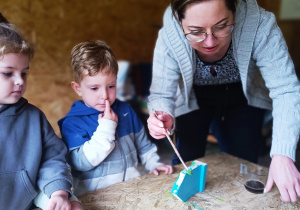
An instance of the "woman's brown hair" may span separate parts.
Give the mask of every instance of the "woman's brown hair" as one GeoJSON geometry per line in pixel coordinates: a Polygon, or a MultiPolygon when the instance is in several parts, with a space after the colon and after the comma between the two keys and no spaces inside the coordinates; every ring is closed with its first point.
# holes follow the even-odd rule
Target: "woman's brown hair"
{"type": "MultiPolygon", "coordinates": [[[[211,1],[209,0],[171,0],[171,3],[172,13],[180,25],[183,18],[184,20],[185,16],[185,13],[187,6],[193,4],[206,1],[211,1]]],[[[237,0],[224,0],[227,7],[230,10],[235,14],[237,2],[237,0]]]]}

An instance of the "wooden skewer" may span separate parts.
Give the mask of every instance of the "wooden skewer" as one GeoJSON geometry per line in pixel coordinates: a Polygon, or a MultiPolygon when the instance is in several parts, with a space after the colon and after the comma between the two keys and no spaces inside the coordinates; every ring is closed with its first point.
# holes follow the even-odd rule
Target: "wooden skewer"
{"type": "Polygon", "coordinates": [[[189,173],[191,171],[189,170],[184,162],[181,157],[178,151],[172,141],[166,130],[164,132],[166,136],[173,148],[176,154],[184,166],[189,173]]]}
{"type": "MultiPolygon", "coordinates": [[[[175,152],[178,157],[179,158],[181,162],[184,166],[187,171],[188,174],[191,175],[192,175],[192,174],[191,170],[189,170],[184,162],[181,157],[178,151],[172,141],[168,133],[167,132],[167,131],[164,127],[164,133],[169,141],[175,152]]],[[[156,112],[153,108],[149,102],[149,104],[150,106],[153,111],[154,115],[158,118],[158,116],[156,112]]]]}

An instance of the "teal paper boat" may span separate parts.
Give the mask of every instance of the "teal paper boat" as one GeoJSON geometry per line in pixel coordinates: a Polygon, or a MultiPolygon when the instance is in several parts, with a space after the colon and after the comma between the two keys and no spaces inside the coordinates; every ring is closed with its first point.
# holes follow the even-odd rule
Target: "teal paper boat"
{"type": "Polygon", "coordinates": [[[174,185],[171,191],[172,194],[179,199],[184,202],[194,195],[199,192],[203,192],[205,190],[205,186],[207,171],[207,164],[200,161],[194,160],[196,161],[193,161],[192,165],[187,168],[192,171],[192,175],[188,174],[186,169],[182,170],[174,184],[174,185]]]}

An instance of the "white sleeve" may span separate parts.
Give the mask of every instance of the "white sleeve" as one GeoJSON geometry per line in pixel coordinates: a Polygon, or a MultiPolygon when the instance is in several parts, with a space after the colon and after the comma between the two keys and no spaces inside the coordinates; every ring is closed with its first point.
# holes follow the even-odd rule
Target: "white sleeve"
{"type": "Polygon", "coordinates": [[[140,155],[141,161],[141,163],[145,165],[146,170],[150,171],[151,173],[153,170],[153,169],[161,165],[163,165],[163,163],[159,162],[159,158],[160,159],[157,153],[157,148],[156,146],[144,154],[142,155],[140,155]]]}
{"type": "Polygon", "coordinates": [[[91,165],[96,166],[100,164],[110,153],[114,148],[115,146],[115,135],[117,124],[115,121],[110,120],[101,118],[98,121],[99,124],[96,130],[90,140],[84,143],[83,147],[83,151],[87,159],[91,164],[91,165]]]}

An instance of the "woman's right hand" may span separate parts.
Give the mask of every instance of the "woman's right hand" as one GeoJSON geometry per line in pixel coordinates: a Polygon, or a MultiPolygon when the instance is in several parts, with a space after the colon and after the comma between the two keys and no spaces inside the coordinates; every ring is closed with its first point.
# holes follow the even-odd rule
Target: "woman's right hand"
{"type": "Polygon", "coordinates": [[[161,139],[166,137],[165,134],[165,128],[167,131],[171,131],[174,121],[173,117],[167,113],[162,111],[156,111],[156,113],[158,116],[157,118],[152,111],[147,121],[148,125],[149,132],[152,137],[156,139],[161,139]]]}

